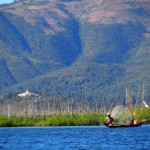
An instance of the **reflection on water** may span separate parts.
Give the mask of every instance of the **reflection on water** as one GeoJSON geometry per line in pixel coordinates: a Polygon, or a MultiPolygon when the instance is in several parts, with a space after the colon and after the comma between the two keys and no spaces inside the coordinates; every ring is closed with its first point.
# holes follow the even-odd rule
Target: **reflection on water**
{"type": "Polygon", "coordinates": [[[102,149],[107,150],[111,149],[116,150],[132,150],[130,149],[137,150],[148,150],[150,146],[150,125],[142,125],[141,127],[131,128],[119,128],[111,129],[103,126],[81,127],[44,127],[22,128],[0,128],[0,150],[104,150],[102,149]]]}

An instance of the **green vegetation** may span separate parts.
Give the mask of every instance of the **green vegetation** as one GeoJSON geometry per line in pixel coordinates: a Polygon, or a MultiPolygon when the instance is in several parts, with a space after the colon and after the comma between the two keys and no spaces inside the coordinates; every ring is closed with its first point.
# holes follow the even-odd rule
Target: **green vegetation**
{"type": "Polygon", "coordinates": [[[146,123],[150,123],[150,108],[141,108],[139,107],[135,109],[135,119],[141,120],[142,122],[142,120],[146,123]]]}
{"type": "Polygon", "coordinates": [[[11,127],[16,126],[14,127],[27,126],[76,126],[93,125],[98,125],[102,124],[105,116],[103,115],[105,114],[97,113],[91,113],[87,114],[68,114],[60,115],[56,114],[48,116],[22,116],[16,117],[18,116],[12,116],[8,118],[7,116],[0,116],[0,126],[3,127],[11,127]]]}
{"type": "MultiPolygon", "coordinates": [[[[56,114],[45,116],[47,115],[41,116],[43,115],[35,116],[11,116],[1,115],[0,118],[0,126],[3,127],[9,127],[32,126],[77,126],[102,125],[105,119],[106,115],[106,113],[84,113],[80,114],[76,113],[72,114],[67,113],[68,114],[56,114]]],[[[135,111],[135,119],[137,119],[140,121],[144,121],[144,123],[150,123],[150,108],[140,109],[142,108],[136,108],[135,111]]]]}
{"type": "Polygon", "coordinates": [[[145,99],[149,101],[150,97],[149,89],[150,91],[150,71],[149,67],[150,61],[150,55],[149,51],[150,47],[149,42],[149,25],[146,21],[149,15],[148,2],[135,2],[135,5],[128,3],[130,9],[126,9],[126,2],[121,5],[114,3],[109,5],[110,1],[103,4],[98,1],[93,2],[89,0],[86,3],[81,0],[63,0],[55,2],[56,1],[42,0],[17,0],[11,5],[0,6],[0,81],[0,94],[7,93],[16,93],[21,92],[27,88],[35,92],[43,94],[45,93],[56,94],[62,97],[73,98],[78,100],[83,99],[83,92],[84,94],[84,99],[87,99],[91,101],[99,99],[101,100],[117,102],[124,101],[125,97],[125,89],[128,85],[132,89],[133,95],[140,101],[141,97],[139,97],[141,90],[140,88],[144,83],[145,87],[145,99]],[[118,22],[113,22],[101,23],[102,19],[117,21],[118,22]],[[89,21],[99,19],[99,21],[94,23],[89,21]],[[112,9],[112,13],[107,13],[108,9],[112,9]],[[96,15],[99,11],[101,15],[97,18],[96,15]],[[107,8],[106,12],[103,13],[104,8],[107,8]]]}

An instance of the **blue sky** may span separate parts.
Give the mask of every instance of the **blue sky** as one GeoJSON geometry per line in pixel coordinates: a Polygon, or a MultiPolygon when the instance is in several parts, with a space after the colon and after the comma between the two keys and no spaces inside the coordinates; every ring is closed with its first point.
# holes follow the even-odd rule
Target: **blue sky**
{"type": "Polygon", "coordinates": [[[0,4],[9,3],[13,2],[15,0],[0,0],[0,4]]]}

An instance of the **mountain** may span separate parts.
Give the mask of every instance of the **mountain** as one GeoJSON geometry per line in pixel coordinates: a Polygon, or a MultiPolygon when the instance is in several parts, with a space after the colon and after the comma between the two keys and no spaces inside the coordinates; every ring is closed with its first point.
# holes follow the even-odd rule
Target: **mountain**
{"type": "Polygon", "coordinates": [[[150,98],[149,89],[150,91],[150,66],[149,68],[150,60],[150,1],[148,0],[62,0],[17,0],[13,3],[8,5],[0,5],[0,91],[7,93],[12,92],[16,93],[28,88],[35,92],[57,94],[64,97],[73,97],[79,99],[83,98],[90,99],[97,99],[105,97],[119,101],[125,98],[125,89],[127,86],[131,88],[134,96],[140,98],[143,84],[145,88],[144,95],[146,98],[150,98]]]}

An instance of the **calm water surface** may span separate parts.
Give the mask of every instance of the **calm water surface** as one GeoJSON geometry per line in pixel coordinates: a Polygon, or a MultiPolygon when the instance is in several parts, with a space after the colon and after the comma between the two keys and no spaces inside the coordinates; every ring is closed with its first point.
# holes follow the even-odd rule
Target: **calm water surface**
{"type": "Polygon", "coordinates": [[[141,127],[133,128],[122,128],[110,129],[106,127],[102,126],[75,127],[42,127],[20,128],[0,128],[0,150],[150,150],[150,125],[142,125],[141,127]]]}

